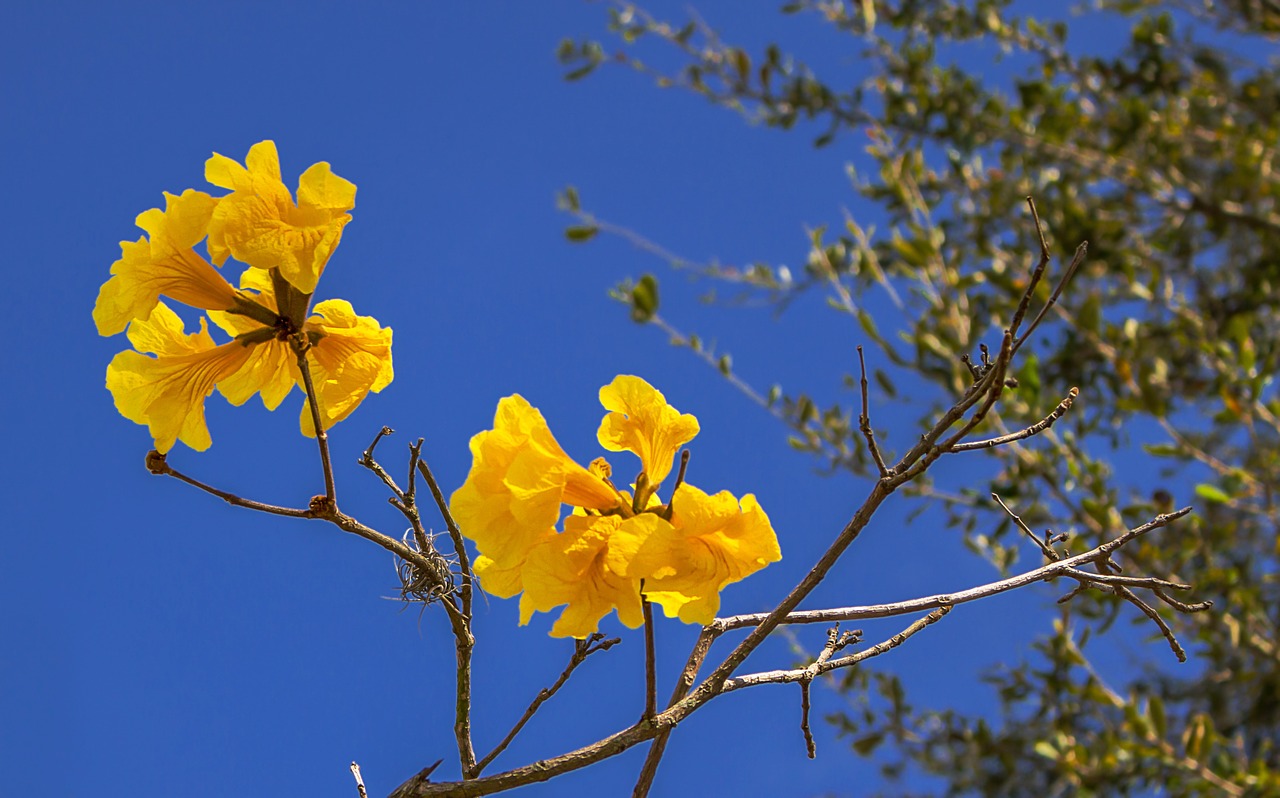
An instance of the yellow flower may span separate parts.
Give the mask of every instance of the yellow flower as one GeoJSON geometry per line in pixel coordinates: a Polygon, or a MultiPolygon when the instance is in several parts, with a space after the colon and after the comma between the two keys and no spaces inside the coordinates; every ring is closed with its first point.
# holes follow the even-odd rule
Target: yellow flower
{"type": "MultiPolygon", "coordinates": [[[[339,212],[352,206],[355,187],[330,173],[327,164],[316,164],[303,175],[297,207],[280,182],[275,145],[267,140],[251,148],[247,169],[216,154],[206,167],[212,182],[234,190],[221,200],[191,189],[178,196],[166,194],[166,210],[150,209],[136,220],[151,237],[122,243],[122,258],[112,266],[112,276],[100,291],[93,315],[101,335],[115,334],[127,327],[136,351],[121,352],[108,367],[107,384],[122,415],[150,427],[158,449],[167,452],[178,439],[200,451],[211,445],[204,419],[204,402],[215,387],[237,406],[259,393],[267,409],[275,410],[295,384],[306,386],[294,347],[303,346],[324,428],[345,419],[369,393],[381,391],[394,377],[391,354],[392,332],[371,318],[357,315],[347,301],[336,299],[319,302],[308,316],[311,298],[275,268],[247,268],[238,291],[193,249],[208,234],[210,253],[220,265],[232,254],[260,255],[273,247],[283,266],[314,268],[316,278],[351,217],[339,212]],[[179,318],[158,299],[163,295],[202,310],[235,341],[217,347],[202,317],[200,332],[187,335],[179,318]],[[236,237],[252,227],[258,231],[245,242],[236,237]]],[[[314,421],[308,405],[304,405],[300,423],[304,435],[315,437],[314,421]]]]}
{"type": "Polygon", "coordinates": [[[600,390],[601,402],[609,412],[598,430],[599,442],[612,451],[635,451],[643,463],[634,498],[616,490],[607,480],[609,466],[598,460],[587,470],[570,459],[553,438],[542,415],[518,394],[500,400],[493,428],[471,438],[473,464],[466,481],[451,498],[451,509],[465,536],[476,542],[479,553],[475,568],[486,590],[505,599],[521,593],[521,624],[527,623],[533,614],[565,606],[550,634],[583,638],[596,631],[600,620],[612,610],[632,629],[643,622],[641,594],[662,606],[667,615],[691,623],[710,623],[719,607],[719,590],[780,559],[779,545],[767,518],[751,494],[740,501],[727,492],[711,497],[687,484],[678,485],[672,506],[663,505],[654,494],[659,481],[670,473],[675,452],[698,433],[698,420],[671,407],[660,393],[639,378],[622,375],[600,390]],[[564,503],[574,507],[559,533],[556,529],[564,503]]]}
{"type": "Polygon", "coordinates": [[[699,431],[698,419],[689,414],[682,414],[667,403],[664,396],[641,378],[620,374],[608,385],[601,388],[599,393],[601,404],[610,412],[604,417],[598,432],[599,444],[611,451],[631,451],[640,457],[650,490],[654,489],[670,473],[674,456],[681,446],[691,441],[699,431]]]}
{"type": "Polygon", "coordinates": [[[778,541],[767,516],[752,494],[746,494],[740,501],[727,491],[710,496],[688,483],[681,483],[673,498],[671,525],[655,528],[655,534],[646,539],[629,564],[627,575],[645,578],[645,597],[662,606],[667,617],[677,617],[686,623],[709,624],[720,608],[720,591],[729,584],[738,581],[781,559],[778,541]]]}
{"type": "Polygon", "coordinates": [[[552,627],[551,636],[584,638],[597,631],[600,619],[616,608],[621,623],[635,629],[644,623],[639,580],[626,576],[628,564],[643,542],[657,527],[670,525],[653,513],[633,517],[569,515],[564,521],[564,533],[552,536],[530,551],[523,573],[524,590],[520,603],[520,623],[526,625],[535,611],[547,612],[561,605],[567,605],[552,627]]]}
{"type": "MultiPolygon", "coordinates": [[[[355,314],[350,304],[343,300],[326,300],[315,305],[316,315],[308,317],[301,330],[311,345],[306,354],[325,429],[347,417],[370,392],[379,392],[393,380],[394,374],[391,350],[393,332],[390,328],[381,328],[375,319],[355,314]]],[[[274,410],[295,384],[305,389],[304,381],[287,336],[239,314],[210,312],[210,317],[222,329],[253,350],[252,356],[240,370],[219,383],[219,391],[234,405],[240,405],[259,392],[268,410],[274,410]]],[[[263,271],[249,269],[242,276],[242,287],[259,304],[275,312],[277,301],[269,275],[263,271]]],[[[304,403],[300,420],[301,431],[308,437],[315,437],[315,432],[309,406],[304,403]]]]}
{"type": "Polygon", "coordinates": [[[105,336],[121,333],[131,320],[146,320],[162,294],[197,309],[229,310],[237,305],[237,292],[193,247],[203,238],[218,200],[202,192],[189,189],[179,197],[165,192],[166,210],[151,209],[137,216],[136,224],[150,235],[135,242],[121,241],[122,257],[111,266],[112,277],[101,287],[93,314],[99,333],[105,336]]]}
{"type": "Polygon", "coordinates": [[[282,180],[275,142],[268,140],[252,145],[244,165],[217,153],[206,162],[206,179],[213,184],[233,191],[218,202],[209,230],[209,250],[212,260],[220,266],[229,255],[258,269],[278,268],[283,277],[303,294],[312,294],[327,262],[340,241],[343,229],[352,218],[348,212],[354,207],[356,186],[332,172],[328,163],[320,162],[307,169],[300,177],[296,203],[282,180]]]}
{"type": "Polygon", "coordinates": [[[185,335],[183,321],[162,302],[156,304],[147,319],[130,323],[127,336],[138,351],[127,350],[116,355],[107,369],[107,383],[120,413],[136,423],[148,425],[158,451],[167,452],[178,439],[199,452],[207,449],[211,442],[204,416],[204,400],[213,392],[215,385],[244,366],[252,352],[237,342],[216,346],[202,318],[200,332],[185,335]],[[148,357],[141,352],[155,353],[156,357],[148,357]]]}
{"type": "Polygon", "coordinates": [[[552,530],[559,519],[561,503],[607,511],[622,501],[604,479],[573,461],[557,443],[540,412],[517,394],[500,400],[492,429],[475,435],[469,442],[474,461],[465,483],[450,498],[451,511],[464,533],[474,541],[485,562],[477,565],[477,573],[486,577],[485,590],[502,597],[511,597],[520,591],[519,569],[530,549],[552,530]]]}

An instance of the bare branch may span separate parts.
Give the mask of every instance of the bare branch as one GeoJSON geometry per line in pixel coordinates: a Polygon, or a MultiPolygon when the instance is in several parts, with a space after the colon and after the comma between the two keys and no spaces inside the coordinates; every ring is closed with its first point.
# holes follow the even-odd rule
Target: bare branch
{"type": "Polygon", "coordinates": [[[920,631],[939,620],[951,611],[951,606],[944,606],[936,609],[928,615],[912,623],[901,632],[882,642],[857,653],[844,657],[817,662],[805,669],[778,670],[751,674],[726,680],[723,691],[727,693],[738,689],[766,684],[779,684],[799,681],[803,683],[810,681],[816,676],[840,668],[848,667],[897,647],[920,631]]]}
{"type": "Polygon", "coordinates": [[[1068,394],[1049,415],[1037,423],[1016,432],[1001,436],[980,441],[959,443],[952,447],[951,452],[959,452],[991,448],[1031,437],[1049,428],[1067,413],[1072,407],[1075,399],[1079,393],[1078,388],[1073,387],[1068,394]]]}
{"type": "Polygon", "coordinates": [[[353,761],[350,766],[350,769],[356,782],[359,798],[368,798],[368,794],[361,774],[359,765],[353,761]]]}
{"type": "Polygon", "coordinates": [[[857,348],[860,370],[861,404],[862,410],[859,420],[859,427],[867,443],[869,451],[882,477],[887,477],[892,475],[881,454],[875,440],[869,417],[868,383],[866,375],[865,358],[863,348],[860,344],[857,348]]]}
{"type": "Polygon", "coordinates": [[[1026,342],[1042,321],[1051,308],[1055,305],[1059,297],[1082,263],[1087,253],[1088,244],[1086,240],[1079,245],[1066,272],[1055,287],[1049,299],[1028,327],[1025,333],[1018,338],[1013,348],[1015,352],[1026,342]]]}
{"type": "MultiPolygon", "coordinates": [[[[668,709],[684,698],[695,683],[697,674],[713,643],[720,633],[709,627],[703,627],[678,680],[667,705],[668,709]]],[[[662,728],[653,740],[633,792],[633,798],[644,798],[648,793],[667,743],[675,725],[662,728]]]]}
{"type": "Polygon", "coordinates": [[[1051,259],[1050,252],[1033,198],[1029,195],[1026,200],[1033,218],[1040,248],[1040,258],[1030,277],[1028,285],[1023,294],[1008,328],[1012,334],[1016,336],[1034,295],[1035,289],[1042,278],[1045,270],[1051,259]]]}
{"type": "Polygon", "coordinates": [[[430,490],[448,530],[454,546],[463,580],[463,612],[469,618],[471,614],[471,606],[473,590],[473,575],[463,536],[449,509],[448,504],[434,476],[425,460],[418,459],[417,463],[418,469],[426,480],[430,490]]]}
{"type": "MultiPolygon", "coordinates": [[[[1170,513],[1159,515],[1153,520],[1083,553],[1051,562],[1039,568],[1006,579],[956,592],[923,597],[895,603],[795,612],[788,614],[780,623],[789,625],[875,619],[915,613],[945,606],[952,606],[985,598],[1042,581],[1050,581],[1085,563],[1097,561],[1136,538],[1167,525],[1191,512],[1190,506],[1170,513]]],[[[719,633],[758,625],[769,617],[769,613],[755,613],[715,619],[709,627],[719,633]]]]}
{"type": "Polygon", "coordinates": [[[811,702],[811,679],[801,679],[800,683],[801,691],[801,711],[802,715],[801,728],[805,740],[807,757],[811,759],[816,759],[816,744],[814,740],[809,721],[811,702]]]}
{"type": "Polygon", "coordinates": [[[473,777],[478,776],[500,753],[506,749],[542,705],[553,696],[567,681],[576,668],[584,662],[590,655],[600,651],[604,651],[621,642],[620,638],[605,639],[605,634],[596,632],[585,640],[574,640],[575,649],[570,661],[555,683],[539,692],[519,720],[496,747],[475,765],[472,772],[473,777]]]}
{"type": "Polygon", "coordinates": [[[394,430],[387,426],[383,426],[374,439],[362,454],[357,463],[373,472],[392,492],[397,499],[404,500],[404,493],[392,478],[373,457],[374,450],[383,437],[393,434],[394,430]]]}
{"type": "Polygon", "coordinates": [[[1053,549],[1049,542],[1050,536],[1046,535],[1045,539],[1038,538],[1026,523],[1006,505],[999,495],[993,492],[991,496],[1004,510],[1029,539],[1038,546],[1046,559],[1050,561],[1056,561],[1062,559],[1061,555],[1053,549]]]}
{"type": "Polygon", "coordinates": [[[231,505],[257,511],[290,517],[307,518],[315,517],[310,509],[297,509],[272,505],[243,498],[229,492],[215,488],[175,470],[168,464],[166,455],[152,449],[146,456],[146,470],[155,475],[170,476],[224,500],[231,505]]]}

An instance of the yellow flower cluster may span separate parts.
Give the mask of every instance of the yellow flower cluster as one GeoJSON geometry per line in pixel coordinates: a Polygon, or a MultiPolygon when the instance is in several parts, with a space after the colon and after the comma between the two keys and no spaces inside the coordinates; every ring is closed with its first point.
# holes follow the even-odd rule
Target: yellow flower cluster
{"type": "Polygon", "coordinates": [[[506,598],[520,594],[521,624],[527,623],[535,611],[545,612],[567,605],[553,626],[551,636],[584,638],[596,631],[599,621],[614,608],[623,624],[634,629],[643,623],[641,595],[662,607],[666,615],[688,623],[707,624],[717,615],[721,589],[782,558],[777,540],[768,518],[751,493],[739,500],[727,491],[711,495],[680,481],[667,505],[656,496],[661,482],[670,474],[676,452],[699,432],[697,419],[670,406],[660,392],[638,377],[621,375],[600,390],[600,400],[607,412],[598,431],[598,440],[606,450],[634,452],[643,466],[631,493],[618,490],[610,480],[611,468],[600,458],[584,469],[563,451],[539,411],[517,394],[499,401],[493,428],[471,438],[473,464],[465,483],[451,497],[451,511],[465,535],[476,543],[480,554],[474,569],[488,592],[506,598]],[[562,504],[574,508],[558,532],[562,504]]]}
{"type": "MultiPolygon", "coordinates": [[[[125,331],[134,349],[119,353],[108,366],[106,383],[122,416],[149,427],[157,449],[165,453],[179,440],[199,451],[211,444],[204,414],[204,401],[216,389],[237,406],[259,393],[268,410],[276,409],[295,384],[305,386],[295,352],[304,350],[325,428],[348,416],[370,391],[378,392],[392,381],[391,331],[370,317],[356,315],[349,302],[336,299],[319,302],[310,316],[312,293],[351,216],[357,187],[332,172],[328,163],[316,163],[300,176],[296,202],[282,181],[276,144],[268,139],[251,147],[244,165],[217,153],[206,162],[206,181],[231,192],[221,198],[190,189],[177,196],[166,193],[166,208],[148,210],[137,217],[137,225],[148,234],[135,242],[121,242],[122,257],[111,266],[112,277],[101,287],[93,314],[100,335],[109,336],[125,331]],[[216,345],[202,316],[199,331],[188,334],[180,317],[159,299],[163,296],[208,313],[208,318],[234,340],[216,345]],[[247,265],[236,289],[217,270],[231,257],[247,265]],[[204,239],[211,263],[193,248],[204,239]]],[[[315,436],[314,421],[304,405],[300,424],[305,435],[315,436]]]]}

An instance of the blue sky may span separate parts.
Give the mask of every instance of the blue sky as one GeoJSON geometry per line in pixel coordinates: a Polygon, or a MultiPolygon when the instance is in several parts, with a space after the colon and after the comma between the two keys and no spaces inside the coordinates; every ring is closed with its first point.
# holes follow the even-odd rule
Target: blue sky
{"type": "MultiPolygon", "coordinates": [[[[316,296],[344,298],[395,330],[396,381],[332,432],[342,509],[394,536],[404,531],[381,486],[354,461],[384,423],[398,430],[379,450],[385,466],[402,473],[406,442],[422,435],[427,458],[449,493],[466,477],[469,437],[489,425],[498,398],[518,391],[543,411],[563,446],[583,463],[598,455],[596,390],[620,372],[641,375],[702,421],[690,473],[700,488],[757,494],[779,534],[785,560],[723,595],[729,612],[765,610],[799,579],[870,488],[851,477],[817,477],[812,460],[788,448],[783,429],[693,358],[633,323],[605,294],[619,279],[662,266],[618,241],[567,244],[553,195],[574,183],[590,208],[693,258],[801,263],[807,227],[860,212],[842,166],[860,155],[857,141],[813,151],[808,136],[757,129],[684,93],[661,92],[622,70],[570,85],[553,57],[561,37],[603,36],[604,7],[592,4],[384,3],[50,4],[15,5],[0,53],[2,211],[11,231],[8,255],[10,344],[5,351],[6,553],[0,585],[0,765],[12,795],[354,795],[347,764],[358,760],[375,796],[440,758],[442,778],[457,777],[451,734],[452,649],[442,616],[389,602],[397,586],[388,554],[324,525],[242,512],[143,469],[147,431],[117,415],[102,382],[106,364],[126,343],[96,336],[89,310],[138,213],[189,187],[205,189],[202,164],[213,150],[240,160],[255,141],[276,140],[287,182],[321,159],[358,186],[357,209],[316,296]]],[[[653,794],[858,795],[873,771],[818,724],[819,759],[806,760],[796,687],[767,687],[726,696],[697,714],[676,733],[653,794]]],[[[859,329],[815,302],[777,320],[767,309],[702,309],[693,288],[665,275],[663,315],[734,353],[737,371],[753,383],[808,387],[825,401],[854,398],[839,390],[839,375],[854,368],[859,329]]],[[[966,606],[880,663],[904,676],[916,702],[982,711],[990,700],[972,678],[985,665],[1018,659],[1023,642],[1053,620],[1052,589],[966,606]]],[[[298,393],[276,413],[209,400],[210,451],[173,450],[174,466],[241,495],[298,507],[323,488],[312,442],[297,434],[298,393]]],[[[808,607],[872,603],[961,588],[995,578],[931,514],[905,527],[906,500],[895,498],[808,607]]],[[[591,659],[490,771],[569,751],[629,725],[642,709],[642,640],[609,620],[625,644],[591,659]]],[[[548,638],[549,616],[518,628],[515,600],[478,603],[476,747],[485,752],[565,665],[570,644],[548,638]]],[[[705,15],[750,45],[777,35],[811,43],[830,62],[848,64],[854,52],[811,21],[737,14],[710,2],[705,15]]],[[[524,795],[626,793],[644,755],[639,749],[524,795]]],[[[658,628],[661,697],[683,662],[695,630],[667,621],[658,628]]],[[[918,409],[879,405],[876,424],[907,441],[918,409]]],[[[795,656],[781,639],[751,658],[750,671],[787,666],[795,656]]],[[[820,690],[814,713],[838,711],[842,698],[820,690]]],[[[898,626],[866,626],[871,641],[896,633],[898,626]]],[[[1112,636],[1125,657],[1151,653],[1112,636]]],[[[801,641],[816,649],[823,633],[813,629],[801,641]]],[[[973,464],[942,463],[944,478],[973,464]]]]}

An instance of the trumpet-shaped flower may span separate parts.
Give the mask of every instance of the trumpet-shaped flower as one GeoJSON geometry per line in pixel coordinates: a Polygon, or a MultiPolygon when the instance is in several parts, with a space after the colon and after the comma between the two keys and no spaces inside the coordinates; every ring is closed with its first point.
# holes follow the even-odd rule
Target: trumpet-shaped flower
{"type": "Polygon", "coordinates": [[[127,335],[137,351],[127,350],[116,355],[108,367],[107,383],[120,413],[136,423],[148,425],[158,451],[166,453],[178,439],[199,452],[207,449],[211,442],[204,415],[204,402],[218,383],[239,371],[251,357],[250,349],[236,342],[216,346],[202,318],[200,331],[187,336],[182,320],[162,302],[156,304],[146,320],[132,322],[127,335]],[[154,353],[155,358],[141,353],[154,353]]]}
{"type": "Polygon", "coordinates": [[[729,584],[740,580],[781,559],[780,548],[768,518],[752,494],[746,494],[740,501],[726,490],[711,496],[687,483],[682,483],[673,496],[671,524],[660,528],[646,540],[630,562],[627,574],[645,577],[645,594],[648,599],[662,606],[667,617],[676,617],[687,623],[708,624],[713,620],[720,606],[720,591],[729,584]]]}
{"type": "Polygon", "coordinates": [[[320,162],[307,169],[300,177],[296,202],[282,181],[276,144],[270,140],[253,144],[243,165],[217,153],[206,162],[206,179],[213,184],[233,191],[218,202],[209,229],[209,252],[214,262],[221,265],[229,255],[260,270],[279,269],[282,276],[303,294],[311,295],[351,216],[348,212],[354,207],[356,186],[333,173],[328,163],[320,162]]]}
{"type": "Polygon", "coordinates": [[[598,432],[599,443],[609,451],[631,451],[640,457],[650,487],[655,488],[669,474],[676,452],[699,433],[699,423],[693,415],[680,413],[666,402],[664,395],[642,379],[628,375],[619,375],[608,385],[601,388],[599,394],[601,403],[609,413],[604,417],[598,432]]]}
{"type": "Polygon", "coordinates": [[[237,305],[236,291],[219,272],[192,248],[204,237],[218,200],[202,192],[188,189],[180,197],[165,192],[166,210],[151,209],[137,216],[136,224],[150,235],[135,242],[121,241],[122,257],[111,266],[112,277],[101,287],[93,314],[99,333],[105,336],[121,333],[132,320],[146,320],[162,295],[196,308],[228,311],[237,305]]]}
{"type": "MultiPolygon", "coordinates": [[[[323,425],[327,428],[346,418],[370,392],[379,392],[392,381],[394,374],[391,351],[392,329],[380,327],[375,319],[355,314],[350,304],[343,300],[327,300],[317,304],[313,315],[304,322],[302,332],[308,341],[307,360],[316,392],[323,425]]],[[[288,339],[242,314],[210,313],[212,320],[226,332],[242,341],[266,340],[249,344],[254,350],[254,357],[237,373],[218,384],[219,391],[234,405],[242,404],[258,392],[268,410],[275,409],[295,383],[305,390],[304,380],[288,339]]],[[[255,270],[247,270],[242,279],[242,289],[257,289],[251,296],[261,305],[275,311],[277,300],[268,274],[255,270]]],[[[315,429],[309,407],[303,406],[300,424],[304,436],[315,437],[315,429]]]]}
{"type": "Polygon", "coordinates": [[[475,541],[485,563],[477,565],[477,573],[486,577],[485,588],[502,597],[511,597],[520,591],[518,572],[531,548],[553,529],[559,519],[562,503],[604,511],[620,504],[620,497],[601,476],[574,462],[557,443],[541,413],[518,394],[500,400],[492,429],[475,435],[469,442],[474,462],[465,483],[451,497],[451,511],[468,536],[475,541]]]}
{"type": "Polygon", "coordinates": [[[551,629],[551,636],[584,638],[596,631],[600,620],[616,608],[621,623],[635,629],[644,623],[639,580],[627,575],[628,565],[646,539],[659,527],[670,525],[653,513],[633,517],[569,515],[564,522],[564,532],[550,537],[530,551],[523,573],[524,590],[520,603],[521,624],[527,624],[534,611],[547,612],[561,605],[567,605],[551,629]]]}
{"type": "Polygon", "coordinates": [[[521,623],[528,623],[533,613],[565,607],[550,634],[583,638],[594,632],[603,617],[615,609],[623,623],[634,628],[643,622],[642,596],[662,605],[667,615],[691,623],[709,623],[719,608],[719,591],[781,557],[770,523],[751,494],[740,501],[727,492],[709,496],[686,483],[678,486],[671,506],[657,500],[655,488],[670,471],[675,452],[698,433],[698,420],[669,406],[663,396],[640,378],[622,375],[600,391],[602,403],[608,412],[597,435],[606,449],[636,452],[643,464],[635,498],[616,490],[608,480],[608,467],[599,460],[586,469],[571,460],[554,440],[541,414],[519,395],[501,399],[492,429],[472,437],[473,465],[465,483],[452,497],[451,509],[465,536],[476,542],[480,554],[475,569],[487,591],[504,598],[521,593],[521,623]],[[575,508],[556,531],[564,503],[575,508]]]}
{"type": "MultiPolygon", "coordinates": [[[[108,367],[107,383],[122,414],[136,422],[149,424],[158,450],[167,451],[178,439],[201,451],[210,445],[202,404],[215,388],[236,406],[258,393],[267,409],[276,409],[295,384],[306,388],[298,357],[303,352],[324,428],[343,420],[371,392],[378,392],[392,381],[391,330],[382,328],[375,319],[357,315],[349,302],[337,299],[320,302],[308,316],[313,278],[305,294],[281,273],[286,262],[298,268],[315,266],[315,277],[336,245],[353,203],[355,186],[331,174],[327,164],[316,164],[303,175],[297,207],[281,184],[274,142],[264,141],[251,148],[247,168],[216,154],[207,166],[211,182],[234,190],[221,199],[189,189],[180,196],[166,195],[166,210],[153,209],[139,216],[138,223],[151,237],[122,244],[123,257],[112,266],[112,277],[101,289],[93,315],[101,333],[108,336],[127,327],[136,350],[119,354],[108,367]],[[208,235],[213,260],[222,265],[229,254],[260,253],[276,246],[283,268],[247,268],[237,291],[193,247],[208,235]],[[203,318],[200,332],[187,336],[178,317],[158,299],[162,295],[209,312],[209,318],[236,340],[217,347],[203,318]],[[275,232],[245,243],[238,237],[252,216],[263,230],[273,225],[261,220],[276,217],[275,232]]],[[[300,424],[304,435],[316,435],[311,408],[304,405],[300,424]]]]}

